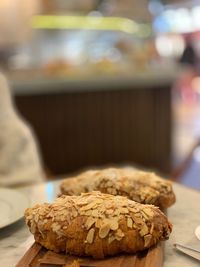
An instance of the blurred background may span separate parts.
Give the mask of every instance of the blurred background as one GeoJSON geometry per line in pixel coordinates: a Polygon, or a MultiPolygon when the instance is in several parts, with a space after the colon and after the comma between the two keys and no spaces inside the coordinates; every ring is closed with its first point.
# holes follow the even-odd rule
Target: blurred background
{"type": "Polygon", "coordinates": [[[55,177],[89,167],[106,165],[129,164],[158,171],[166,176],[195,188],[200,188],[200,30],[200,1],[164,0],[72,0],[0,0],[0,66],[10,83],[16,106],[20,113],[32,126],[37,137],[46,172],[49,178],[55,177]]]}

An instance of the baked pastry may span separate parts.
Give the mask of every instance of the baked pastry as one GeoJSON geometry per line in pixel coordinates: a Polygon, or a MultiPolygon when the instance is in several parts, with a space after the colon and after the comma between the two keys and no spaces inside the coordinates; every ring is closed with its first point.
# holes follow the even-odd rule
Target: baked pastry
{"type": "Polygon", "coordinates": [[[96,170],[92,170],[84,172],[75,177],[65,179],[62,183],[60,187],[62,194],[71,195],[78,195],[84,192],[89,192],[95,190],[114,195],[120,195],[125,196],[132,200],[136,201],[140,203],[149,204],[153,204],[162,208],[166,208],[172,205],[175,201],[175,195],[172,188],[171,182],[165,180],[161,178],[155,174],[150,172],[139,171],[135,169],[126,169],[106,168],[108,169],[96,170]]]}
{"type": "Polygon", "coordinates": [[[51,204],[47,204],[37,205],[32,208],[28,208],[25,212],[26,223],[34,236],[36,241],[48,249],[58,252],[64,252],[79,256],[89,256],[100,259],[110,255],[115,255],[119,253],[134,253],[150,247],[157,243],[158,241],[168,239],[172,226],[168,221],[165,215],[156,207],[152,205],[145,205],[132,201],[125,197],[109,195],[98,192],[92,192],[88,193],[84,193],[79,196],[62,196],[58,198],[51,204]]]}

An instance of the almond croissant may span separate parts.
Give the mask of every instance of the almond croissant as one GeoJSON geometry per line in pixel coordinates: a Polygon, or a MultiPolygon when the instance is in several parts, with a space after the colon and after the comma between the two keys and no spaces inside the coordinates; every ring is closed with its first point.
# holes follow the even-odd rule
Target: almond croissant
{"type": "Polygon", "coordinates": [[[161,240],[169,239],[168,238],[173,226],[168,221],[165,215],[156,207],[152,205],[144,205],[130,200],[125,197],[109,195],[98,192],[93,192],[89,193],[84,193],[79,196],[62,196],[58,198],[51,204],[47,204],[37,205],[32,208],[28,208],[25,212],[25,216],[26,222],[31,232],[34,236],[36,241],[48,249],[58,252],[63,252],[79,256],[91,256],[94,258],[101,259],[109,255],[115,255],[121,253],[134,253],[143,250],[152,246],[161,240]]]}
{"type": "Polygon", "coordinates": [[[65,179],[62,183],[60,187],[63,194],[70,195],[79,195],[84,192],[96,191],[95,190],[114,195],[120,195],[125,196],[132,200],[136,201],[140,203],[149,204],[153,204],[162,208],[166,208],[172,205],[175,201],[175,196],[172,187],[171,182],[165,180],[159,177],[153,173],[140,171],[133,169],[124,169],[109,168],[101,170],[92,170],[84,172],[75,177],[65,179]]]}

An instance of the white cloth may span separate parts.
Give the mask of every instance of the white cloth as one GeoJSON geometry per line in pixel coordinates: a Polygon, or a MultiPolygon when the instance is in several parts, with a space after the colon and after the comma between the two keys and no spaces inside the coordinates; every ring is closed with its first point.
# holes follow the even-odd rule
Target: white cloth
{"type": "Polygon", "coordinates": [[[39,155],[37,145],[31,129],[19,115],[15,109],[13,105],[8,84],[4,76],[0,73],[0,186],[9,186],[18,185],[24,183],[31,183],[43,180],[43,173],[42,169],[39,155]]]}

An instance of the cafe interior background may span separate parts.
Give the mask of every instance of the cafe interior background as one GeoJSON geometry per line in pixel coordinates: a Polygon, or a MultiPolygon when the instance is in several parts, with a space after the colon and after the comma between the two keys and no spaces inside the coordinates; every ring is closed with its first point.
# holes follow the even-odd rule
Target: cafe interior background
{"type": "Polygon", "coordinates": [[[0,60],[1,70],[7,78],[11,89],[15,105],[20,115],[33,130],[39,150],[46,179],[51,180],[85,169],[93,167],[130,165],[156,171],[168,178],[200,190],[200,105],[200,1],[144,0],[72,0],[40,0],[36,1],[14,0],[0,0],[0,60]],[[187,48],[191,56],[187,56],[187,48]]]}

